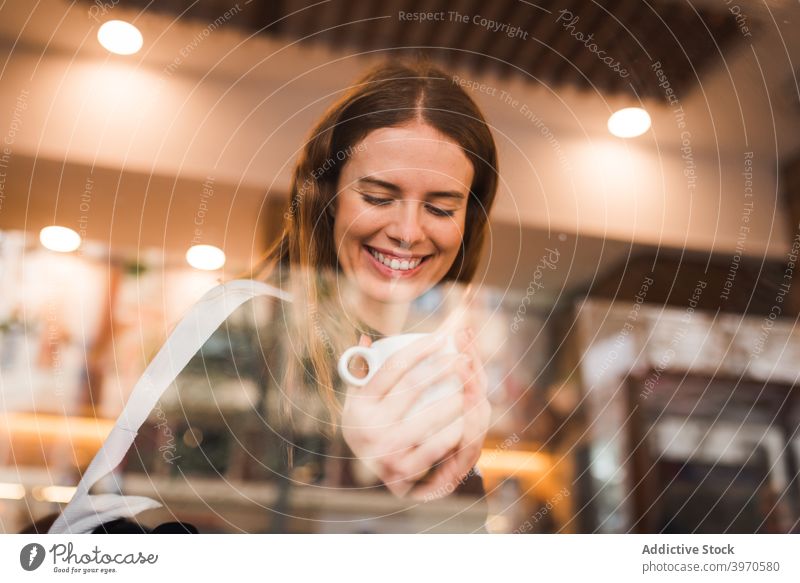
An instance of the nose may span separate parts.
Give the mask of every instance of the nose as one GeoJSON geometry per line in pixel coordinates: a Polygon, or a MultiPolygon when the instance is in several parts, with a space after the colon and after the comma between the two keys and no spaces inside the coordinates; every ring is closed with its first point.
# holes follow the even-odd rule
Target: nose
{"type": "Polygon", "coordinates": [[[425,239],[425,234],[422,222],[421,213],[423,210],[422,205],[422,201],[406,200],[402,200],[397,206],[397,211],[387,231],[387,235],[393,242],[399,246],[409,248],[425,239]]]}

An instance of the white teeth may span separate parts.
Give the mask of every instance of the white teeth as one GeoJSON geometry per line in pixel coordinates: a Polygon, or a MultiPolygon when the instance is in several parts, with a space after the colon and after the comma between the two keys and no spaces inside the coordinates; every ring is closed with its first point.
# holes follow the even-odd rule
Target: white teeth
{"type": "Polygon", "coordinates": [[[385,256],[381,253],[372,249],[369,249],[370,253],[382,264],[395,270],[405,271],[416,268],[422,260],[422,258],[418,258],[410,260],[405,260],[391,259],[385,256]]]}

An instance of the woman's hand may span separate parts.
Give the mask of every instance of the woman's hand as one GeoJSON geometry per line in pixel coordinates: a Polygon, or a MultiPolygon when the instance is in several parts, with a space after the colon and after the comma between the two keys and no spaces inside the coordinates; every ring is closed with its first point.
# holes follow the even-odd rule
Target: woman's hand
{"type": "MultiPolygon", "coordinates": [[[[433,465],[464,443],[464,416],[466,396],[459,393],[444,397],[410,417],[405,417],[419,397],[430,387],[450,375],[459,374],[465,379],[473,376],[468,357],[464,354],[447,354],[439,352],[443,344],[443,337],[431,334],[392,354],[364,387],[348,387],[342,418],[343,437],[350,448],[365,466],[381,480],[392,493],[401,497],[408,493],[418,480],[427,473],[433,465]]],[[[447,464],[448,475],[467,462],[475,451],[472,447],[467,453],[460,455],[458,464],[447,464]]],[[[368,337],[362,336],[359,344],[366,347],[370,344],[368,337]]]]}
{"type": "Polygon", "coordinates": [[[480,359],[474,336],[470,328],[458,338],[459,349],[471,357],[470,366],[460,371],[464,385],[463,403],[464,419],[464,431],[458,446],[443,459],[431,476],[411,490],[410,494],[413,498],[427,501],[443,497],[453,492],[464,478],[472,471],[480,456],[482,446],[489,428],[491,408],[488,398],[488,381],[480,359]]]}

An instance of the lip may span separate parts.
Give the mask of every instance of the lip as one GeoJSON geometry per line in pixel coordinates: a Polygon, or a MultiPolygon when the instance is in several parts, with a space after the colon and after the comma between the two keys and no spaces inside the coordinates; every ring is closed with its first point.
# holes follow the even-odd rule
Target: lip
{"type": "Polygon", "coordinates": [[[370,245],[364,245],[364,246],[375,250],[383,254],[400,259],[404,259],[408,260],[418,258],[423,258],[428,256],[431,254],[409,254],[397,253],[387,249],[377,247],[370,245]]]}
{"type": "Polygon", "coordinates": [[[386,277],[397,279],[409,278],[415,276],[423,267],[427,263],[427,258],[431,255],[426,255],[408,256],[411,257],[423,257],[423,260],[414,269],[402,271],[392,269],[379,262],[368,249],[371,248],[381,252],[383,252],[380,248],[364,245],[362,245],[362,250],[371,265],[381,274],[386,277]]]}

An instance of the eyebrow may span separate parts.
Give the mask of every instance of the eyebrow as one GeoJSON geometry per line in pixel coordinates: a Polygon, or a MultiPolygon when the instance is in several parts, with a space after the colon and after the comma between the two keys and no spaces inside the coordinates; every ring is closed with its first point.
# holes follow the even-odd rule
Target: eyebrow
{"type": "MultiPolygon", "coordinates": [[[[379,187],[387,190],[394,194],[399,194],[403,191],[400,187],[393,183],[368,176],[358,178],[357,183],[360,185],[370,185],[379,187]]],[[[466,197],[462,192],[451,190],[449,191],[433,191],[425,193],[430,197],[441,198],[452,198],[462,200],[466,197]]]]}

